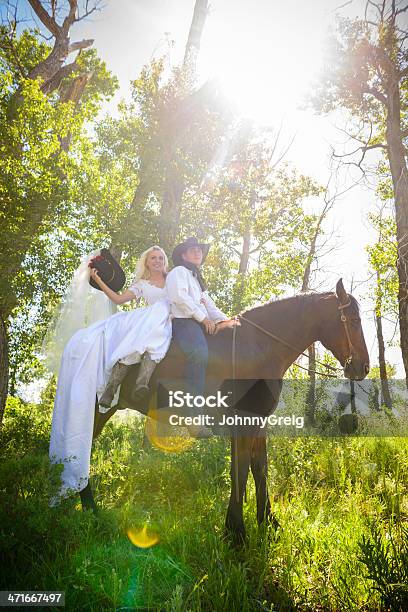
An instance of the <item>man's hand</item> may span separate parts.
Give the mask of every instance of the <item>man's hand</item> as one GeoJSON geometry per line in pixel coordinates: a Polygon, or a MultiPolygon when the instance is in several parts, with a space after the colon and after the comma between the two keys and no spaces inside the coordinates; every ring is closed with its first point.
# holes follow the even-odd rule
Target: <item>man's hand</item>
{"type": "Polygon", "coordinates": [[[240,319],[235,318],[223,321],[217,323],[216,328],[214,334],[216,334],[221,330],[227,328],[232,328],[236,326],[240,326],[241,324],[239,320],[240,319]]]}
{"type": "Polygon", "coordinates": [[[216,325],[214,322],[207,318],[205,318],[202,322],[202,324],[207,334],[212,335],[216,332],[216,325]]]}

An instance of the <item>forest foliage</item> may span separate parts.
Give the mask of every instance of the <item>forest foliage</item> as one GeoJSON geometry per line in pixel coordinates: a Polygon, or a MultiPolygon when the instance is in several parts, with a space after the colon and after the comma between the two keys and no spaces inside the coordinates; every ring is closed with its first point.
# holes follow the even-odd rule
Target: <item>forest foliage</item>
{"type": "Polygon", "coordinates": [[[10,392],[14,394],[17,386],[45,375],[39,350],[49,319],[81,257],[97,248],[113,246],[130,281],[137,257],[146,247],[159,242],[170,252],[178,240],[193,234],[212,243],[206,269],[209,287],[222,308],[231,314],[284,292],[299,290],[310,244],[318,218],[303,205],[321,196],[321,187],[276,157],[277,133],[263,134],[253,125],[234,117],[214,85],[198,87],[188,65],[165,72],[163,59],[153,59],[131,83],[131,99],[120,103],[116,116],[99,113],[101,106],[114,92],[118,82],[92,48],[81,52],[77,63],[93,75],[79,104],[62,101],[61,90],[48,94],[41,90],[41,81],[24,77],[50,50],[36,30],[25,29],[12,37],[13,53],[2,48],[0,66],[2,87],[0,124],[3,161],[0,178],[2,217],[2,312],[7,314],[10,342],[10,392]],[[182,197],[176,209],[166,206],[169,184],[179,186],[182,197]],[[69,136],[69,149],[60,147],[69,136]]]}

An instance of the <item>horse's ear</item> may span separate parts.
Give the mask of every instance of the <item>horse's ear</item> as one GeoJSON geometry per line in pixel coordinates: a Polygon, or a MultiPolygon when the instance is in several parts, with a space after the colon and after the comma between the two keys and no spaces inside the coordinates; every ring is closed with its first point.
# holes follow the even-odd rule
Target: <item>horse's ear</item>
{"type": "Polygon", "coordinates": [[[340,278],[336,285],[336,294],[341,304],[345,304],[348,300],[348,295],[345,290],[344,287],[343,283],[342,278],[340,278]]]}

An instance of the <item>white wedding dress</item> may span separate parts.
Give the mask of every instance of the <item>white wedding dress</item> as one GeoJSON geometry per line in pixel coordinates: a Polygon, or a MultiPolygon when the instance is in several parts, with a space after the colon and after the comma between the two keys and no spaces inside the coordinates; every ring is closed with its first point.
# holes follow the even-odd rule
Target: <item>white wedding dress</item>
{"type": "Polygon", "coordinates": [[[140,307],[128,312],[120,312],[75,333],[66,345],[62,356],[54,405],[49,454],[52,463],[62,463],[64,467],[61,477],[62,486],[58,496],[51,501],[51,505],[56,505],[60,499],[83,489],[88,483],[94,420],[95,401],[96,395],[101,396],[109,379],[111,371],[117,360],[128,365],[139,362],[141,354],[148,352],[153,360],[158,362],[166,355],[171,339],[171,326],[169,302],[166,295],[166,289],[157,287],[142,278],[128,289],[134,293],[136,298],[143,298],[149,306],[140,307]]]}

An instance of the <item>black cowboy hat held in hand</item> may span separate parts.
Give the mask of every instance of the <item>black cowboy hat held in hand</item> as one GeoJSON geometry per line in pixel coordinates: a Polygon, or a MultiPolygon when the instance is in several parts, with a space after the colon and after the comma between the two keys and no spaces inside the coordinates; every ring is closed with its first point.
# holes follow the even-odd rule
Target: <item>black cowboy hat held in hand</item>
{"type": "MultiPolygon", "coordinates": [[[[98,255],[93,258],[88,265],[92,268],[96,269],[102,281],[111,289],[116,292],[122,289],[126,280],[125,275],[121,267],[107,248],[102,248],[99,255],[98,255]]],[[[101,291],[100,287],[93,278],[89,278],[89,282],[91,286],[101,291]]]]}
{"type": "Polygon", "coordinates": [[[172,254],[172,258],[174,266],[183,265],[184,261],[182,255],[186,250],[193,247],[197,247],[201,248],[203,255],[203,263],[207,255],[210,247],[210,245],[205,243],[200,243],[196,237],[189,237],[189,238],[175,247],[172,254]]]}

